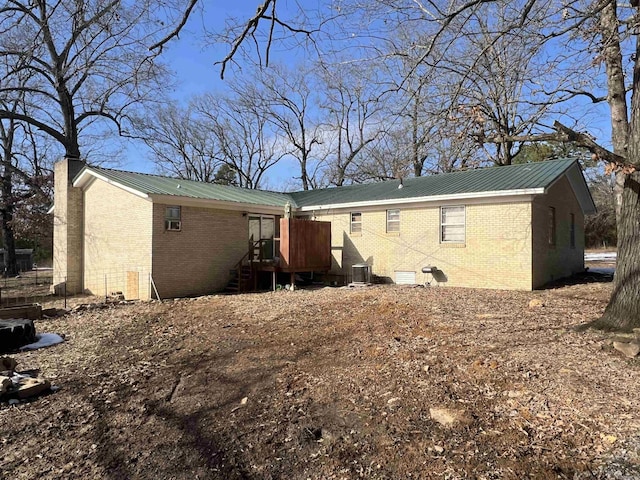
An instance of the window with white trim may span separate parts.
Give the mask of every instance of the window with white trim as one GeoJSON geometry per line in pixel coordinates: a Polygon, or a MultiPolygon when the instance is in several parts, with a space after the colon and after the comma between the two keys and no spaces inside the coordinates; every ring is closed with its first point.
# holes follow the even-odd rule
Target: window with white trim
{"type": "Polygon", "coordinates": [[[440,239],[441,243],[465,243],[465,206],[443,206],[440,210],[440,239]]]}
{"type": "Polygon", "coordinates": [[[400,210],[395,209],[393,210],[387,210],[386,213],[387,214],[386,221],[387,221],[386,226],[386,232],[400,232],[400,210]]]}
{"type": "Polygon", "coordinates": [[[165,230],[170,231],[181,231],[181,206],[167,206],[165,210],[165,230]]]}
{"type": "Polygon", "coordinates": [[[353,233],[361,233],[362,231],[362,213],[360,212],[351,212],[350,232],[353,233]]]}

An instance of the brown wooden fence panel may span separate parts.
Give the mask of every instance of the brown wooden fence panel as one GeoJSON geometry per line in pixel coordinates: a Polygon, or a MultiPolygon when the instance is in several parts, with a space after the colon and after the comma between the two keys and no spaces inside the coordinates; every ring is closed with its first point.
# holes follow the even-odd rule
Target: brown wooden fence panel
{"type": "Polygon", "coordinates": [[[282,218],[280,222],[280,248],[281,266],[290,271],[325,271],[331,269],[331,223],[290,218],[291,219],[282,218]]]}

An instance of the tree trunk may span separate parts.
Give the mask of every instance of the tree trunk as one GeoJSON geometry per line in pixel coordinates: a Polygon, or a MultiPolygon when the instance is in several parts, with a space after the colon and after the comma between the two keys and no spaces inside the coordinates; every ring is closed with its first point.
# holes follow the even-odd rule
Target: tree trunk
{"type": "Polygon", "coordinates": [[[4,249],[4,269],[3,273],[14,275],[18,273],[18,269],[15,248],[15,242],[12,222],[15,209],[15,200],[13,197],[13,173],[12,169],[13,151],[13,142],[16,124],[11,119],[7,130],[2,129],[2,150],[1,163],[3,168],[0,186],[0,228],[2,232],[2,236],[4,249]]]}
{"type": "MultiPolygon", "coordinates": [[[[623,194],[625,180],[627,175],[621,171],[615,172],[613,188],[614,211],[616,219],[616,223],[620,219],[621,215],[621,210],[623,194]]],[[[614,152],[615,150],[615,143],[614,145],[614,152]]]]}
{"type": "Polygon", "coordinates": [[[64,118],[65,149],[65,155],[67,159],[80,160],[80,152],[78,134],[78,128],[75,117],[75,110],[72,98],[66,88],[59,93],[60,104],[64,118]]]}
{"type": "Polygon", "coordinates": [[[14,208],[10,207],[2,210],[0,217],[4,247],[4,261],[5,267],[4,272],[8,275],[15,275],[18,273],[18,269],[15,245],[15,241],[12,227],[11,226],[11,221],[13,218],[12,209],[14,208]]]}
{"type": "Polygon", "coordinates": [[[416,92],[413,101],[413,108],[411,120],[412,124],[412,161],[414,172],[414,176],[418,177],[422,176],[423,164],[425,162],[420,162],[418,131],[418,103],[419,101],[417,96],[419,92],[416,92]]]}
{"type": "Polygon", "coordinates": [[[301,179],[304,191],[308,191],[309,189],[309,179],[307,171],[307,158],[303,151],[303,157],[300,161],[301,175],[301,179]]]}
{"type": "Polygon", "coordinates": [[[640,172],[635,172],[626,176],[622,197],[621,214],[618,223],[618,250],[616,270],[614,281],[614,289],[610,300],[602,317],[594,322],[590,326],[605,330],[631,331],[632,328],[640,328],[640,221],[640,172]]]}
{"type": "MultiPolygon", "coordinates": [[[[602,9],[599,21],[602,39],[602,52],[606,68],[607,86],[607,101],[610,106],[613,152],[626,158],[629,138],[629,128],[627,108],[625,78],[624,73],[619,31],[619,24],[617,16],[617,5],[616,0],[610,0],[602,9]]],[[[614,186],[614,196],[616,219],[620,220],[623,191],[626,175],[620,172],[616,174],[614,186]]]]}
{"type": "MultiPolygon", "coordinates": [[[[617,232],[618,240],[617,259],[613,293],[602,317],[594,322],[590,326],[605,330],[614,330],[629,331],[640,326],[640,169],[640,101],[640,36],[636,36],[636,51],[633,75],[633,94],[631,102],[631,112],[629,125],[628,142],[626,149],[627,162],[635,166],[636,172],[617,176],[617,180],[623,180],[622,201],[617,222],[617,232]]],[[[609,89],[609,97],[613,93],[609,89]]]]}
{"type": "Polygon", "coordinates": [[[1,201],[2,207],[0,210],[0,227],[2,231],[2,235],[4,247],[4,272],[8,275],[17,275],[18,269],[15,248],[15,242],[12,224],[11,223],[13,219],[14,206],[11,164],[11,157],[5,157],[1,188],[1,201]]]}

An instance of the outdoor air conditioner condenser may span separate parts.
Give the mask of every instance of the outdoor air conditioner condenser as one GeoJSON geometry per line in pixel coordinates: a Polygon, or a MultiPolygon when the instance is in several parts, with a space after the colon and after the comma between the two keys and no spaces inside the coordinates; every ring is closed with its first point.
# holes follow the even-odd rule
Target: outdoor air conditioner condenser
{"type": "Polygon", "coordinates": [[[371,270],[370,265],[366,264],[356,264],[352,266],[352,279],[353,283],[364,284],[371,283],[371,270]]]}

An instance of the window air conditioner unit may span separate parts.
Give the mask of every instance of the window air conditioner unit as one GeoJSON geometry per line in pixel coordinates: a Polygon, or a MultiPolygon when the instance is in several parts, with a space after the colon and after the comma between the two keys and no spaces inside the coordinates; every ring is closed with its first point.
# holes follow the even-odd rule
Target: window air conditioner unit
{"type": "Polygon", "coordinates": [[[356,264],[352,266],[352,283],[365,284],[371,283],[371,269],[370,265],[366,264],[356,264]]]}

